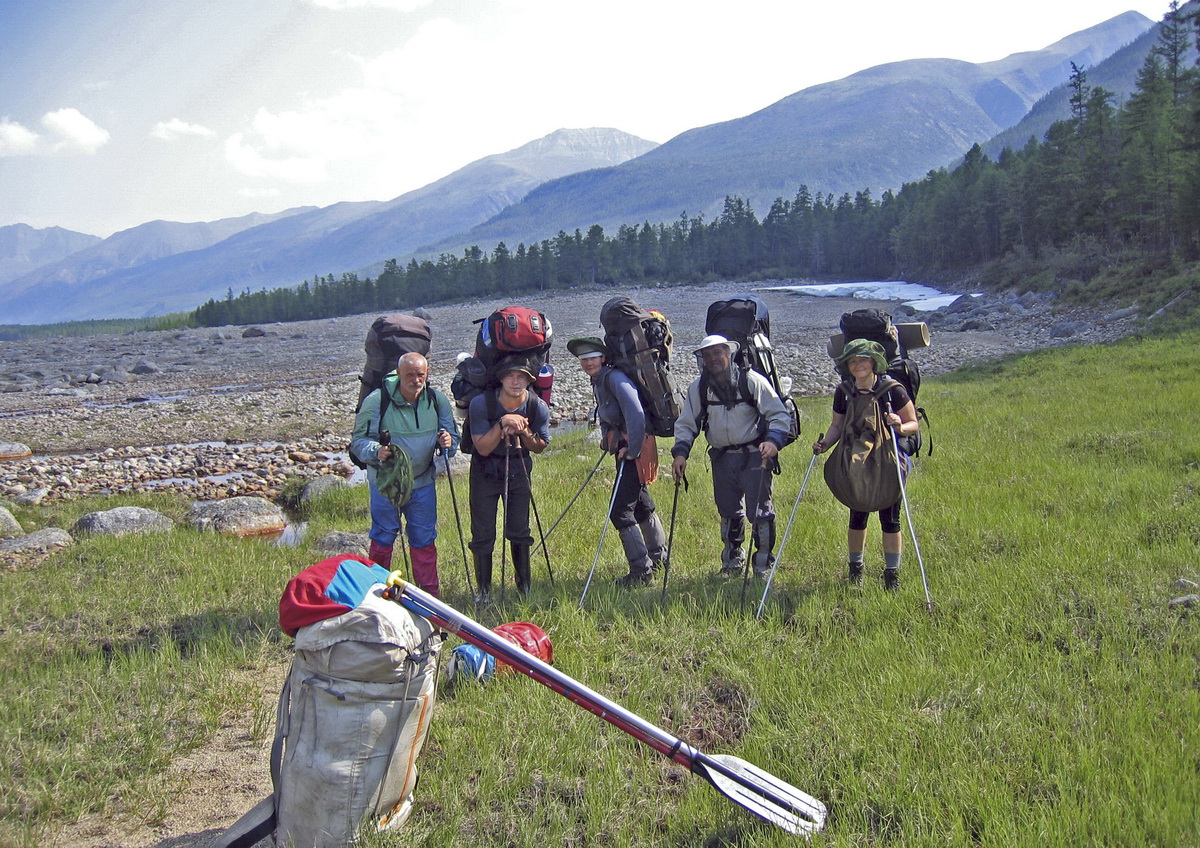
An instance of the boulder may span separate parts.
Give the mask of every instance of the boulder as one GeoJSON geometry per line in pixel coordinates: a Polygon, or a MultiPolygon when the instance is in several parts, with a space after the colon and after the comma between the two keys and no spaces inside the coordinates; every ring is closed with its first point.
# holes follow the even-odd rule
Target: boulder
{"type": "Polygon", "coordinates": [[[51,490],[47,487],[38,487],[16,495],[15,501],[21,505],[37,505],[43,502],[49,495],[51,490]]]}
{"type": "Polygon", "coordinates": [[[286,526],[286,519],[280,507],[264,498],[249,496],[237,496],[228,499],[194,503],[189,513],[188,524],[197,530],[217,532],[240,537],[259,535],[274,535],[282,533],[286,526]]]}
{"type": "Polygon", "coordinates": [[[4,442],[0,441],[0,460],[25,458],[32,455],[31,449],[25,444],[13,442],[4,442]]]}
{"type": "Polygon", "coordinates": [[[59,528],[51,527],[0,541],[0,553],[45,553],[52,550],[69,546],[74,540],[67,532],[59,528]]]}
{"type": "Polygon", "coordinates": [[[5,507],[0,507],[0,538],[8,538],[25,534],[24,530],[12,514],[5,507]]]}
{"type": "Polygon", "coordinates": [[[321,538],[317,544],[317,548],[322,552],[332,556],[341,553],[350,553],[368,556],[370,540],[367,533],[352,533],[344,531],[331,531],[321,538]]]}
{"type": "Polygon", "coordinates": [[[348,484],[343,478],[332,475],[321,475],[314,478],[304,486],[299,497],[300,503],[304,504],[334,489],[347,488],[348,484]]]}
{"type": "Polygon", "coordinates": [[[84,515],[72,526],[71,531],[76,536],[89,533],[117,536],[163,532],[173,529],[175,524],[171,518],[153,510],[131,506],[123,506],[84,515]]]}

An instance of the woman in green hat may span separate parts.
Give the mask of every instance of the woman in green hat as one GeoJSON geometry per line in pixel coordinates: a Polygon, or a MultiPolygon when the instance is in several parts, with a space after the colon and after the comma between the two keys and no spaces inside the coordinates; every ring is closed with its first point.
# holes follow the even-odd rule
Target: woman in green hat
{"type": "MultiPolygon", "coordinates": [[[[887,363],[883,347],[876,342],[864,339],[855,339],[846,344],[841,355],[836,360],[842,371],[850,376],[840,384],[834,394],[832,420],[825,436],[813,443],[813,453],[823,453],[837,443],[842,433],[851,396],[872,394],[878,388],[880,379],[886,379],[887,363]]],[[[900,588],[899,572],[902,554],[900,513],[902,499],[898,498],[895,503],[878,511],[882,532],[885,566],[882,577],[885,589],[894,591],[900,588]]],[[[877,399],[884,421],[900,438],[916,434],[919,428],[915,407],[907,392],[898,381],[877,399]]],[[[864,558],[863,554],[869,513],[851,509],[847,536],[848,556],[848,579],[853,585],[861,584],[864,558]]],[[[902,455],[906,465],[909,459],[902,455]]]]}

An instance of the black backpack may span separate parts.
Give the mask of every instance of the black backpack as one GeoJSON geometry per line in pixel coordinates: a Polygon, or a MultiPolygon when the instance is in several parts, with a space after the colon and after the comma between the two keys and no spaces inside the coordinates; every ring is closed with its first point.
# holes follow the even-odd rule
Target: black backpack
{"type": "Polygon", "coordinates": [[[673,436],[675,423],[682,409],[684,397],[670,369],[673,338],[670,323],[662,313],[641,308],[631,298],[618,296],[605,303],[601,310],[600,320],[605,332],[606,362],[629,377],[636,387],[647,421],[647,431],[660,438],[673,436]]]}
{"type": "Polygon", "coordinates": [[[360,378],[360,390],[355,409],[359,409],[364,398],[372,391],[380,387],[383,378],[395,368],[398,360],[403,353],[414,352],[428,356],[431,349],[431,333],[429,325],[425,319],[407,313],[393,313],[378,317],[369,327],[365,341],[366,360],[360,378]]]}
{"type": "MultiPolygon", "coordinates": [[[[923,432],[929,420],[925,408],[916,405],[921,382],[920,370],[916,361],[908,357],[908,352],[903,341],[904,335],[889,313],[877,308],[864,308],[844,313],[839,321],[841,337],[838,341],[839,347],[835,354],[831,340],[830,354],[835,357],[840,354],[840,346],[854,339],[865,339],[877,342],[883,347],[888,364],[887,375],[901,384],[906,390],[916,409],[918,419],[925,422],[915,435],[901,437],[901,448],[910,456],[917,456],[923,445],[923,432]]],[[[925,332],[924,345],[928,344],[927,329],[924,324],[909,324],[904,327],[920,328],[925,332]]],[[[843,364],[837,370],[844,380],[851,377],[843,364]]],[[[934,449],[931,436],[927,453],[931,455],[934,449]]]]}
{"type": "MultiPolygon", "coordinates": [[[[792,421],[792,427],[785,440],[785,446],[795,440],[800,432],[800,417],[798,408],[784,385],[778,370],[770,340],[770,323],[768,306],[761,298],[751,295],[742,295],[712,303],[706,313],[705,334],[718,334],[740,345],[733,359],[742,371],[738,381],[742,400],[753,405],[753,399],[749,391],[746,369],[751,369],[766,377],[788,411],[792,421]]],[[[706,406],[702,416],[707,417],[707,385],[702,382],[701,401],[706,406]]]]}

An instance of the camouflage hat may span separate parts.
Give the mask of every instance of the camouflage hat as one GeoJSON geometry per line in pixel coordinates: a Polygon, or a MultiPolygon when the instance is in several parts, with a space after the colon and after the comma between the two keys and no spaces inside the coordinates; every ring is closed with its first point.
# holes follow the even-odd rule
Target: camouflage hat
{"type": "Polygon", "coordinates": [[[869,358],[873,360],[873,370],[875,374],[882,374],[887,372],[887,361],[883,347],[876,342],[865,339],[853,339],[846,343],[841,354],[836,359],[837,365],[845,367],[851,358],[858,357],[869,358]]]}

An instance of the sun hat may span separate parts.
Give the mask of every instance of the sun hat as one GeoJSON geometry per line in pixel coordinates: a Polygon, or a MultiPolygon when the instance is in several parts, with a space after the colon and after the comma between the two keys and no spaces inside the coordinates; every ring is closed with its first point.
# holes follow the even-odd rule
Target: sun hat
{"type": "Polygon", "coordinates": [[[846,343],[841,354],[837,357],[836,361],[839,366],[847,366],[850,359],[855,357],[868,358],[873,361],[873,370],[875,374],[882,374],[887,372],[887,361],[883,347],[879,343],[866,339],[855,339],[846,343]]]}
{"type": "Polygon", "coordinates": [[[705,337],[700,344],[693,352],[698,355],[702,351],[708,348],[723,345],[727,346],[731,355],[736,354],[740,347],[740,343],[728,339],[724,336],[717,334],[712,334],[705,337]]]}
{"type": "Polygon", "coordinates": [[[501,364],[496,370],[496,378],[501,379],[509,373],[513,371],[518,371],[528,376],[531,382],[536,380],[536,375],[529,364],[520,360],[513,360],[501,364]]]}
{"type": "Polygon", "coordinates": [[[596,337],[577,337],[568,341],[567,346],[569,352],[578,358],[582,359],[606,355],[606,348],[602,340],[596,337]]]}

